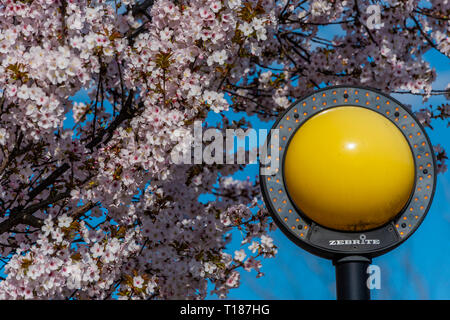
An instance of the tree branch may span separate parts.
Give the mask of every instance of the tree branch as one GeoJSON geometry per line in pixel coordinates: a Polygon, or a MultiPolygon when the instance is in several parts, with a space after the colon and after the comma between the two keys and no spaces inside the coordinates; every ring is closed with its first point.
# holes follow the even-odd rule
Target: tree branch
{"type": "Polygon", "coordinates": [[[32,205],[24,209],[22,206],[17,207],[10,211],[9,218],[6,220],[0,223],[0,234],[2,234],[18,224],[25,222],[24,219],[27,216],[32,216],[32,214],[38,210],[43,208],[60,200],[65,198],[70,195],[70,190],[58,195],[46,199],[37,204],[32,205]]]}

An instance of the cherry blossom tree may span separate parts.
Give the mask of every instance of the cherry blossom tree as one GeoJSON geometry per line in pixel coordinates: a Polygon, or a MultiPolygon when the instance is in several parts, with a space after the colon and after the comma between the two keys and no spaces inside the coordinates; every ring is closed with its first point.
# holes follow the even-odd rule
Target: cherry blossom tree
{"type": "MultiPolygon", "coordinates": [[[[241,112],[270,122],[297,98],[325,85],[352,84],[374,87],[386,92],[422,95],[425,102],[431,95],[441,95],[449,100],[449,88],[432,88],[437,73],[422,56],[431,49],[450,58],[449,33],[450,1],[431,0],[426,7],[421,0],[379,1],[382,25],[368,26],[368,8],[374,2],[365,0],[334,1],[204,0],[114,0],[0,0],[0,148],[0,250],[3,258],[5,278],[0,282],[0,299],[104,299],[116,297],[128,299],[201,299],[207,297],[209,283],[218,297],[226,297],[229,290],[239,286],[241,272],[255,270],[258,277],[264,258],[275,256],[277,249],[268,233],[275,228],[260,199],[258,182],[237,180],[231,176],[244,165],[202,164],[175,164],[170,161],[171,151],[188,147],[184,141],[193,135],[191,128],[194,121],[204,121],[210,112],[221,113],[223,121],[217,127],[222,130],[252,125],[247,121],[233,122],[226,116],[231,112],[241,112]],[[227,253],[234,229],[242,233],[242,249],[231,254],[227,253]],[[322,26],[334,26],[342,32],[327,38],[319,34],[322,26]],[[76,103],[72,97],[84,89],[90,100],[76,103]],[[204,193],[212,193],[216,200],[205,203],[197,199],[204,193]],[[74,124],[70,129],[63,124],[70,118],[74,124]]],[[[450,107],[447,103],[418,110],[417,115],[426,127],[434,121],[448,121],[450,107]]],[[[440,172],[445,170],[446,152],[438,144],[436,148],[440,172]]]]}

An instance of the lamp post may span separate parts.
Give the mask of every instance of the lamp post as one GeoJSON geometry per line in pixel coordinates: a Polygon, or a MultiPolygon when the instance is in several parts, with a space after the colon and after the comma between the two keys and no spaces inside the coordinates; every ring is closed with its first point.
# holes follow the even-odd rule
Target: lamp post
{"type": "Polygon", "coordinates": [[[260,175],[262,192],[267,207],[278,226],[291,240],[304,249],[318,256],[332,260],[336,268],[337,299],[371,299],[366,282],[368,276],[366,271],[373,258],[392,250],[412,235],[422,222],[431,204],[436,184],[435,159],[431,143],[423,128],[411,112],[391,97],[373,89],[350,86],[335,86],[317,91],[297,101],[283,113],[272,127],[279,132],[268,138],[267,145],[269,156],[273,146],[272,139],[278,139],[279,151],[279,168],[268,175],[260,175]]]}

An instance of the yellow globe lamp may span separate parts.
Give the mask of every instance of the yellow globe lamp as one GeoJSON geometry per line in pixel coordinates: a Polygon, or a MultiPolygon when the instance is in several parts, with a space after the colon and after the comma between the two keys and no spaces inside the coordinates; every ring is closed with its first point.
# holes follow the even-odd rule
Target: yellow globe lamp
{"type": "Polygon", "coordinates": [[[376,228],[385,224],[394,218],[408,202],[414,186],[415,176],[415,166],[412,151],[405,136],[390,120],[376,112],[368,109],[354,106],[342,106],[322,111],[312,117],[301,126],[291,138],[284,160],[284,173],[286,188],[293,202],[307,217],[319,224],[331,229],[347,231],[362,231],[376,228]]]}
{"type": "Polygon", "coordinates": [[[275,222],[290,239],[303,248],[317,255],[334,260],[344,256],[361,256],[373,258],[391,250],[399,245],[414,233],[423,221],[430,207],[436,186],[436,161],[432,145],[425,131],[412,112],[395,99],[374,89],[351,86],[335,86],[319,90],[296,101],[276,121],[266,142],[267,160],[260,163],[260,184],[265,203],[275,222]]]}
{"type": "Polygon", "coordinates": [[[336,270],[336,291],[338,299],[370,299],[367,269],[372,259],[396,248],[414,233],[423,221],[431,205],[436,186],[436,160],[431,143],[424,129],[411,111],[393,98],[374,89],[351,86],[337,86],[321,89],[296,101],[276,121],[266,142],[267,155],[260,165],[260,184],[265,204],[275,222],[284,234],[300,247],[316,255],[332,260],[336,270]]]}

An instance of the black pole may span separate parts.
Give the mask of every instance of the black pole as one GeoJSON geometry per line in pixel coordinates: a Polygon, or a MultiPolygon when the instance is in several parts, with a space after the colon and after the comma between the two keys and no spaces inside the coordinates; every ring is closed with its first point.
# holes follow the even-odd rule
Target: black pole
{"type": "Polygon", "coordinates": [[[367,269],[371,262],[371,259],[361,256],[348,256],[334,260],[333,263],[336,269],[336,284],[337,300],[370,300],[370,290],[367,284],[368,274],[367,269]]]}

